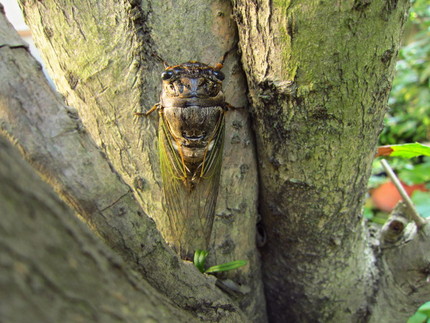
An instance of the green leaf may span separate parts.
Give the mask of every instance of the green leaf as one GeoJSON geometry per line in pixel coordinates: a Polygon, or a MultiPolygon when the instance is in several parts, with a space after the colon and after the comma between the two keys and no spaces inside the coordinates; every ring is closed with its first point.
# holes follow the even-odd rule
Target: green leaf
{"type": "Polygon", "coordinates": [[[415,314],[408,319],[407,323],[424,323],[426,322],[428,317],[424,314],[419,312],[416,312],[415,314]]]}
{"type": "Polygon", "coordinates": [[[387,222],[387,218],[386,217],[374,216],[375,217],[371,218],[371,221],[378,224],[382,225],[385,224],[386,220],[387,222]]]}
{"type": "Polygon", "coordinates": [[[393,145],[390,147],[394,150],[391,156],[397,156],[409,158],[415,157],[423,155],[426,156],[430,156],[430,147],[423,145],[419,143],[411,143],[413,144],[393,145]]]}
{"type": "Polygon", "coordinates": [[[418,312],[422,313],[426,315],[430,318],[430,301],[428,302],[427,302],[420,306],[417,311],[418,312]]]}
{"type": "MultiPolygon", "coordinates": [[[[412,195],[412,200],[418,212],[421,216],[426,218],[430,217],[430,192],[415,191],[412,195]]],[[[428,302],[429,312],[429,318],[430,316],[430,302],[428,302]]]]}
{"type": "Polygon", "coordinates": [[[238,268],[247,264],[247,261],[243,260],[239,260],[219,265],[213,266],[209,268],[206,270],[204,269],[207,256],[208,256],[208,251],[204,250],[199,250],[199,249],[195,251],[193,263],[198,269],[201,273],[212,273],[226,271],[238,268]]]}
{"type": "Polygon", "coordinates": [[[371,208],[369,207],[364,207],[363,212],[363,216],[368,219],[371,220],[372,220],[374,216],[371,208]]]}
{"type": "Polygon", "coordinates": [[[422,323],[429,322],[430,318],[430,302],[427,302],[425,303],[419,307],[416,313],[408,319],[407,323],[422,323]]]}
{"type": "Polygon", "coordinates": [[[234,261],[218,265],[214,266],[211,267],[206,270],[205,273],[212,273],[226,271],[238,268],[247,264],[247,261],[245,260],[237,260],[235,261],[234,261]]]}
{"type": "Polygon", "coordinates": [[[193,262],[200,272],[204,273],[205,271],[204,267],[205,265],[206,259],[208,255],[208,251],[204,250],[198,250],[200,249],[196,250],[194,254],[194,258],[193,262]]]}
{"type": "Polygon", "coordinates": [[[409,158],[425,155],[423,156],[430,156],[430,147],[419,143],[411,143],[409,144],[393,145],[380,147],[378,150],[379,155],[388,156],[395,156],[409,158]]]}
{"type": "Polygon", "coordinates": [[[404,182],[409,185],[418,184],[424,183],[430,181],[430,163],[426,161],[426,163],[415,165],[405,168],[400,171],[398,175],[400,179],[404,182]]]}

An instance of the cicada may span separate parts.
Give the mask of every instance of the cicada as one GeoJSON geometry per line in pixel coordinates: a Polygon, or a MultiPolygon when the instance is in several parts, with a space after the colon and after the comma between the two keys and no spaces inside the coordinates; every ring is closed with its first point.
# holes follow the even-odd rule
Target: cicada
{"type": "Polygon", "coordinates": [[[158,133],[159,151],[163,189],[165,200],[164,207],[167,214],[170,228],[161,228],[164,238],[176,251],[182,258],[190,258],[196,249],[208,249],[213,223],[221,170],[224,139],[225,114],[228,109],[233,107],[226,102],[222,88],[222,82],[225,77],[222,70],[225,54],[223,60],[214,66],[210,66],[196,61],[191,61],[178,65],[166,67],[161,75],[162,83],[162,90],[160,102],[143,115],[148,115],[157,109],[159,116],[159,128],[158,133]]]}

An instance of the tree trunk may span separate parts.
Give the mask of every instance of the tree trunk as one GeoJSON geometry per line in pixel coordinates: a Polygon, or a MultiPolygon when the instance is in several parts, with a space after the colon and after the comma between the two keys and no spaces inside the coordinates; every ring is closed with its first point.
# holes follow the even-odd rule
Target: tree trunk
{"type": "Polygon", "coordinates": [[[369,312],[368,304],[373,292],[372,287],[377,279],[374,255],[368,242],[361,212],[371,166],[386,107],[408,1],[359,1],[339,2],[309,1],[305,2],[283,1],[257,1],[253,2],[236,0],[235,4],[243,62],[248,82],[257,145],[260,180],[260,210],[269,240],[263,251],[264,280],[269,311],[272,319],[279,322],[309,322],[314,321],[355,322],[365,320],[369,312]]]}
{"type": "MultiPolygon", "coordinates": [[[[265,322],[267,318],[262,286],[264,280],[269,320],[275,322],[353,322],[404,321],[430,291],[424,283],[429,262],[427,225],[411,236],[406,229],[396,244],[382,240],[386,247],[380,252],[377,239],[370,236],[361,214],[362,203],[386,104],[408,1],[360,1],[332,3],[313,0],[306,3],[286,1],[233,1],[212,0],[197,4],[190,1],[97,1],[30,1],[20,0],[26,19],[58,90],[72,108],[62,106],[60,99],[51,92],[20,41],[14,36],[9,36],[5,24],[0,24],[0,82],[0,123],[2,132],[18,146],[25,157],[100,237],[145,281],[140,286],[149,292],[153,286],[162,293],[155,302],[163,304],[148,313],[167,320],[174,310],[168,299],[178,307],[178,321],[189,320],[188,313],[201,320],[232,322],[265,322]],[[226,75],[224,87],[228,103],[243,108],[227,113],[223,167],[208,263],[215,264],[241,259],[250,261],[246,267],[214,277],[200,274],[192,264],[180,260],[164,242],[161,236],[170,220],[164,211],[156,132],[157,117],[138,119],[133,113],[144,111],[157,102],[160,90],[161,59],[173,65],[193,59],[214,65],[238,41],[245,74],[235,53],[228,56],[223,70],[226,75]],[[267,237],[267,243],[260,250],[263,261],[263,280],[260,274],[260,262],[255,242],[256,235],[267,237]],[[399,289],[413,292],[407,300],[389,290],[399,289]],[[408,256],[409,267],[403,267],[394,259],[408,256]],[[399,275],[410,271],[406,290],[399,275]],[[257,233],[258,211],[263,219],[257,233]],[[395,307],[396,301],[408,305],[395,307]]],[[[136,284],[132,282],[123,287],[131,308],[140,301],[127,290],[136,284]]],[[[123,283],[112,268],[112,289],[123,283]]],[[[91,252],[93,243],[78,241],[77,250],[86,244],[91,252]]],[[[141,321],[145,316],[138,314],[123,319],[141,321]]],[[[108,275],[109,265],[93,281],[108,275]]],[[[60,223],[58,227],[67,231],[67,225],[60,223]]],[[[32,258],[29,263],[37,263],[41,258],[32,258]]],[[[64,247],[71,241],[57,242],[64,247]]],[[[42,228],[50,236],[50,228],[42,228]]]]}

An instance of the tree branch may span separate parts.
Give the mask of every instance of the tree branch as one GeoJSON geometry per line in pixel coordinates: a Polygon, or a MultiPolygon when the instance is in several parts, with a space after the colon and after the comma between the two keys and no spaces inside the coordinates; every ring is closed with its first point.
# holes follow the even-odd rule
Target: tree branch
{"type": "Polygon", "coordinates": [[[385,170],[396,187],[403,200],[406,204],[408,208],[411,219],[415,222],[418,228],[419,228],[426,224],[427,223],[418,213],[409,196],[405,190],[403,186],[388,163],[385,159],[381,159],[381,163],[385,170]]]}
{"type": "MultiPolygon", "coordinates": [[[[94,6],[91,1],[83,0],[74,2],[57,0],[43,3],[22,1],[23,9],[37,45],[58,89],[65,97],[69,105],[77,109],[85,127],[115,169],[131,189],[136,199],[146,213],[155,221],[160,232],[171,223],[168,214],[163,208],[163,199],[157,142],[157,122],[155,117],[136,120],[133,113],[145,111],[158,101],[160,88],[160,74],[163,68],[157,56],[173,65],[188,60],[199,60],[213,65],[235,43],[237,36],[229,2],[215,0],[202,2],[197,5],[194,1],[182,0],[169,3],[157,1],[123,1],[105,0],[94,6]]],[[[227,113],[223,166],[210,252],[208,263],[213,265],[239,259],[247,259],[250,265],[220,276],[233,280],[249,291],[238,298],[251,316],[265,320],[265,304],[260,272],[260,262],[255,245],[255,227],[257,216],[257,170],[253,143],[246,110],[227,113]]],[[[226,75],[225,85],[227,101],[236,106],[246,106],[246,87],[237,56],[233,55],[227,58],[223,70],[226,75]]],[[[135,225],[126,229],[140,235],[140,224],[136,218],[135,225]]]]}
{"type": "Polygon", "coordinates": [[[154,286],[167,295],[175,294],[174,302],[182,308],[194,308],[197,315],[203,319],[216,320],[221,318],[236,320],[243,320],[241,312],[215,286],[215,280],[200,274],[194,266],[180,261],[164,243],[152,220],[146,216],[136,201],[129,187],[123,182],[83,128],[72,109],[63,105],[58,95],[53,93],[42,73],[39,65],[24,48],[12,48],[6,45],[10,43],[8,35],[13,35],[13,28],[4,22],[4,16],[0,15],[2,31],[0,35],[7,35],[7,39],[1,39],[0,43],[5,44],[0,50],[0,68],[2,75],[0,82],[0,123],[2,133],[18,146],[25,157],[42,175],[106,242],[112,248],[119,253],[127,263],[140,273],[154,286]]]}
{"type": "Polygon", "coordinates": [[[144,280],[138,278],[123,261],[90,232],[73,214],[72,210],[64,204],[52,190],[34,171],[4,137],[0,135],[0,201],[2,208],[2,215],[0,219],[0,230],[1,272],[0,287],[2,291],[0,312],[3,319],[9,322],[25,322],[100,321],[104,322],[123,321],[136,321],[143,322],[148,320],[171,321],[198,321],[191,314],[177,308],[166,296],[161,294],[144,280]]]}
{"type": "Polygon", "coordinates": [[[403,203],[399,203],[388,219],[381,232],[381,242],[380,271],[382,274],[377,286],[377,293],[370,322],[405,322],[416,310],[421,304],[429,300],[430,290],[430,250],[428,247],[430,243],[430,226],[428,223],[421,226],[419,230],[414,222],[409,222],[408,207],[403,203]]]}

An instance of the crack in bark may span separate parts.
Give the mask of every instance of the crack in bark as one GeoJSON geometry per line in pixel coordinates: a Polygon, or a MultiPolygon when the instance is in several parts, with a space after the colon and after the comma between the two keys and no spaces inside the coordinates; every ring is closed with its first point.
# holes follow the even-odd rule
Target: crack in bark
{"type": "MultiPolygon", "coordinates": [[[[130,189],[129,191],[122,195],[110,204],[107,206],[100,209],[100,213],[101,211],[102,213],[107,210],[114,207],[117,204],[125,197],[130,194],[134,194],[133,193],[130,189]]],[[[117,216],[123,216],[125,211],[126,210],[122,210],[122,212],[117,216]]]]}

